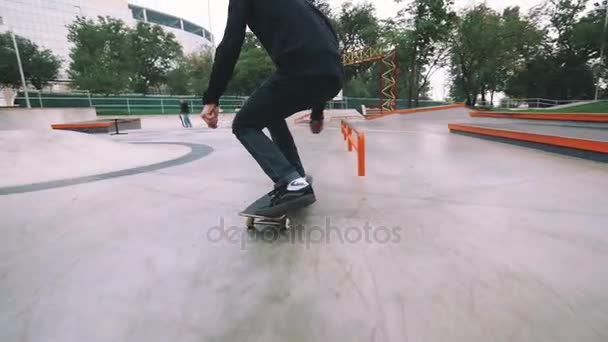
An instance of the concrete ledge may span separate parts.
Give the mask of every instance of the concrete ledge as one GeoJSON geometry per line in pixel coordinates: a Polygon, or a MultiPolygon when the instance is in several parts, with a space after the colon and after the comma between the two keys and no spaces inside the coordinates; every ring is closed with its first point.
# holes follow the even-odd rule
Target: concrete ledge
{"type": "Polygon", "coordinates": [[[459,131],[483,135],[493,136],[517,140],[539,143],[577,149],[602,153],[608,153],[608,142],[582,139],[558,136],[545,135],[516,131],[482,127],[478,126],[458,124],[448,124],[450,131],[459,131]]]}
{"type": "Polygon", "coordinates": [[[608,122],[608,115],[602,114],[583,113],[579,114],[551,113],[532,113],[528,112],[524,113],[519,112],[517,113],[495,112],[473,111],[469,113],[471,117],[501,118],[532,120],[568,121],[587,122],[608,122]]]}
{"type": "Polygon", "coordinates": [[[506,130],[459,124],[448,124],[450,132],[463,134],[502,142],[511,143],[521,146],[536,148],[551,152],[563,154],[597,161],[608,162],[608,142],[547,135],[522,132],[518,131],[506,130]]]}
{"type": "Polygon", "coordinates": [[[124,130],[141,129],[141,120],[138,118],[132,118],[128,119],[113,119],[85,122],[81,122],[62,124],[54,124],[50,126],[56,130],[67,130],[88,133],[109,133],[115,131],[118,124],[118,130],[124,130]]]}

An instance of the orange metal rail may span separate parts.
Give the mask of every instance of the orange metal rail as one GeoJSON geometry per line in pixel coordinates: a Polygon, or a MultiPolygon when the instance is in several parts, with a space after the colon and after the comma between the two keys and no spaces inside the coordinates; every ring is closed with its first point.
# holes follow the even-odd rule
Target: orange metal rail
{"type": "Polygon", "coordinates": [[[530,133],[512,130],[486,128],[478,126],[461,124],[448,124],[450,131],[463,132],[509,139],[531,142],[589,151],[601,153],[608,153],[608,142],[566,137],[530,133]]]}
{"type": "Polygon", "coordinates": [[[364,132],[355,129],[350,126],[345,120],[341,120],[341,130],[344,140],[347,141],[347,147],[349,152],[353,152],[353,149],[357,151],[358,167],[358,175],[362,177],[366,175],[366,163],[365,136],[364,132]],[[355,141],[353,134],[354,132],[357,137],[355,141]]]}

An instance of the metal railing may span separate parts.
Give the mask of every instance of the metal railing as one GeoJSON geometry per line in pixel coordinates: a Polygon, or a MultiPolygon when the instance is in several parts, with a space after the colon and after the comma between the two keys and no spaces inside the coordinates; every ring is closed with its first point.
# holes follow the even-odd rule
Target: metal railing
{"type": "Polygon", "coordinates": [[[366,175],[366,155],[365,140],[365,136],[364,132],[353,128],[346,120],[341,120],[341,131],[344,139],[347,143],[347,147],[349,152],[353,152],[353,149],[357,151],[358,176],[362,177],[366,175]],[[353,136],[353,132],[356,136],[356,142],[353,136]]]}
{"type": "MultiPolygon", "coordinates": [[[[115,115],[119,114],[126,115],[165,114],[175,114],[179,113],[180,109],[179,97],[157,97],[153,96],[145,97],[107,97],[93,96],[89,94],[85,97],[79,96],[42,96],[39,94],[30,98],[33,108],[83,107],[94,107],[100,115],[115,115]]],[[[228,111],[236,110],[242,106],[247,98],[227,98],[221,100],[221,107],[228,111]]],[[[201,111],[203,106],[201,98],[183,97],[189,105],[191,112],[201,111]]],[[[23,101],[24,97],[16,97],[16,103],[18,104],[23,101]]]]}
{"type": "MultiPolygon", "coordinates": [[[[94,95],[89,92],[77,93],[73,92],[68,94],[50,93],[39,93],[30,95],[31,104],[33,108],[83,107],[94,107],[99,115],[135,115],[158,114],[178,114],[180,109],[179,99],[183,98],[188,104],[192,113],[201,111],[203,106],[201,98],[193,96],[173,96],[151,95],[144,96],[134,94],[111,96],[94,95]]],[[[362,105],[377,105],[381,99],[375,98],[363,98],[345,97],[340,100],[335,100],[327,102],[327,109],[360,109],[362,105]]],[[[223,112],[237,112],[249,98],[242,96],[223,96],[220,102],[220,107],[223,112]]],[[[420,101],[420,107],[432,106],[441,103],[436,101],[420,101]]],[[[25,102],[23,95],[15,98],[15,104],[24,106],[25,102]]],[[[405,106],[406,100],[399,100],[401,107],[405,106]]]]}

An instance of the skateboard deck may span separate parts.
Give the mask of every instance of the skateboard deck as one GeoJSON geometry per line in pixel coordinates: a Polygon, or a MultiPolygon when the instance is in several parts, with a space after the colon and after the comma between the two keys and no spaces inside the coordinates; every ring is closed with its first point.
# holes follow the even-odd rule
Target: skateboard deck
{"type": "MultiPolygon", "coordinates": [[[[239,213],[239,215],[246,218],[246,225],[248,229],[259,228],[257,227],[264,228],[271,227],[283,229],[289,228],[291,225],[291,221],[289,213],[273,217],[262,216],[254,214],[258,208],[269,205],[272,197],[268,194],[261,197],[248,206],[246,209],[239,213]]],[[[306,179],[311,185],[313,180],[311,176],[307,176],[306,179]]]]}

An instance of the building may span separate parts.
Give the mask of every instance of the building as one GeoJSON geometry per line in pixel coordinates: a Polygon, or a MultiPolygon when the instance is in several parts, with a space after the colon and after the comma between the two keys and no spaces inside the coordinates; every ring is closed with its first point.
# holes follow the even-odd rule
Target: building
{"type": "Polygon", "coordinates": [[[130,10],[132,18],[137,21],[141,21],[161,25],[167,31],[173,33],[181,44],[186,54],[208,47],[213,45],[214,41],[213,35],[206,28],[191,21],[156,10],[138,5],[130,2],[128,6],[130,10]]]}
{"type": "Polygon", "coordinates": [[[189,53],[205,47],[213,47],[214,41],[212,34],[201,25],[154,9],[137,5],[142,1],[136,1],[132,4],[125,0],[0,0],[0,32],[8,31],[9,27],[17,34],[29,39],[41,47],[51,50],[63,60],[63,66],[60,76],[61,80],[67,78],[66,70],[69,64],[69,55],[71,47],[67,39],[68,31],[66,27],[78,16],[85,16],[93,19],[99,16],[110,16],[121,19],[133,27],[137,21],[142,21],[161,25],[166,31],[174,33],[183,48],[185,53],[189,53]]]}

